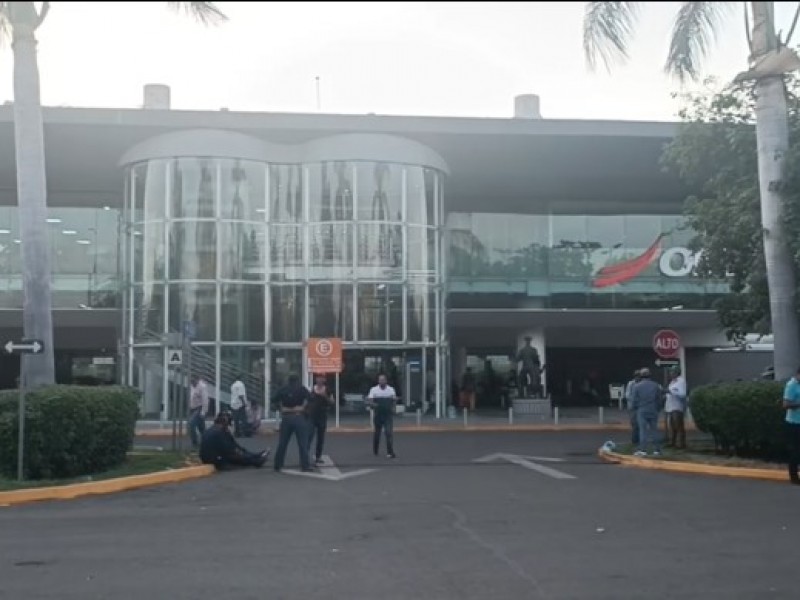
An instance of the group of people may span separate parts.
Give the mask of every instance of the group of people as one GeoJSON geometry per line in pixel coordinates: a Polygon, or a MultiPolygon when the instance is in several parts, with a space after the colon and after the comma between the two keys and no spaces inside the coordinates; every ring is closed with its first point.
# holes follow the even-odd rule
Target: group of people
{"type": "Polygon", "coordinates": [[[644,368],[634,372],[634,377],[625,387],[624,395],[630,416],[632,443],[637,449],[635,456],[647,456],[649,449],[655,457],[660,455],[662,442],[658,425],[662,411],[666,414],[666,446],[681,448],[686,448],[685,414],[687,407],[687,390],[685,380],[679,367],[673,367],[670,371],[670,381],[666,388],[653,380],[649,368],[644,368]]]}
{"type": "MultiPolygon", "coordinates": [[[[241,376],[237,376],[231,387],[230,396],[229,411],[225,409],[218,411],[227,413],[230,421],[228,425],[234,427],[234,437],[250,437],[259,429],[263,415],[263,406],[254,400],[248,401],[246,389],[241,376]]],[[[187,425],[192,445],[196,450],[199,446],[200,438],[205,432],[205,419],[210,407],[210,400],[207,386],[203,378],[197,375],[192,375],[190,382],[190,389],[189,410],[187,420],[187,425]]]]}
{"type": "MultiPolygon", "coordinates": [[[[297,375],[291,375],[286,386],[280,389],[275,397],[281,414],[278,445],[273,464],[275,472],[280,472],[283,468],[287,451],[293,436],[297,439],[301,471],[314,472],[310,459],[312,445],[315,439],[315,466],[324,465],[323,454],[329,407],[336,401],[329,389],[325,376],[316,376],[311,391],[304,386],[297,375]]],[[[221,469],[231,466],[263,466],[270,453],[269,449],[258,453],[252,453],[237,443],[234,434],[230,432],[231,423],[237,423],[236,415],[223,411],[215,419],[212,427],[206,431],[202,431],[199,449],[201,461],[221,469]]],[[[380,374],[376,385],[368,392],[368,405],[373,411],[373,454],[379,455],[381,436],[385,437],[387,457],[394,459],[393,424],[397,395],[394,389],[388,385],[386,375],[380,374]]],[[[199,428],[204,429],[204,418],[203,405],[199,404],[200,408],[190,414],[190,432],[193,442],[199,428]]],[[[243,394],[238,398],[247,402],[243,394]]],[[[235,398],[233,393],[231,407],[235,398]]]]}

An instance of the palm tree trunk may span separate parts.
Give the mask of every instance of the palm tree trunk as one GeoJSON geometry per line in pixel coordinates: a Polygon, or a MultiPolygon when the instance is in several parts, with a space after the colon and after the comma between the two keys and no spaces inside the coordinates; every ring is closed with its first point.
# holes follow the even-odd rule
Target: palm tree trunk
{"type": "Polygon", "coordinates": [[[44,143],[35,32],[37,16],[33,2],[13,2],[10,14],[13,38],[14,75],[14,109],[17,191],[23,277],[23,320],[24,338],[44,341],[44,351],[38,355],[24,355],[22,363],[22,382],[27,388],[54,383],[54,365],[51,291],[50,249],[46,219],[47,213],[44,143]]]}
{"type": "MultiPolygon", "coordinates": [[[[789,147],[789,135],[786,99],[783,78],[779,76],[769,76],[758,80],[756,87],[756,128],[758,152],[758,167],[763,238],[770,303],[772,331],[774,336],[774,367],[776,380],[788,379],[800,365],[800,334],[796,303],[796,278],[793,257],[785,238],[786,233],[782,221],[784,197],[783,192],[786,157],[789,147]]],[[[774,28],[774,10],[772,2],[752,2],[754,59],[776,50],[777,44],[774,28]]]]}

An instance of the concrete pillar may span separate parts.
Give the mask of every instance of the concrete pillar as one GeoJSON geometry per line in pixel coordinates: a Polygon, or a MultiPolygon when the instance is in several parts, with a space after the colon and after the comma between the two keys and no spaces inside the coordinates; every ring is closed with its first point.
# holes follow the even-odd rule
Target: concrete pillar
{"type": "MultiPolygon", "coordinates": [[[[537,349],[542,365],[546,365],[546,333],[544,328],[533,328],[522,331],[518,335],[516,341],[516,346],[513,359],[516,360],[516,356],[519,351],[525,344],[525,336],[531,336],[531,346],[537,349]]],[[[547,385],[547,371],[542,372],[542,384],[545,390],[545,396],[549,392],[547,385]]],[[[514,362],[514,368],[519,374],[519,363],[514,362]]]]}

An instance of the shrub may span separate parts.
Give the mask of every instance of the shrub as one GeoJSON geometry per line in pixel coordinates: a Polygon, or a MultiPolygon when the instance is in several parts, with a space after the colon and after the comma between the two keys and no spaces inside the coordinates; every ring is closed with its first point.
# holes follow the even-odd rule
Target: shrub
{"type": "Polygon", "coordinates": [[[716,384],[700,387],[692,392],[690,398],[691,413],[699,430],[711,434],[718,449],[743,457],[753,457],[779,461],[785,457],[785,435],[783,427],[785,412],[782,408],[783,383],[769,381],[716,384]]]}
{"type": "MultiPolygon", "coordinates": [[[[139,411],[139,392],[130,388],[116,387],[90,387],[55,385],[28,392],[26,396],[25,445],[25,464],[26,478],[35,479],[66,478],[100,472],[121,464],[132,444],[139,411]]],[[[17,461],[19,392],[15,391],[0,392],[0,472],[8,476],[16,475],[17,461]]]]}

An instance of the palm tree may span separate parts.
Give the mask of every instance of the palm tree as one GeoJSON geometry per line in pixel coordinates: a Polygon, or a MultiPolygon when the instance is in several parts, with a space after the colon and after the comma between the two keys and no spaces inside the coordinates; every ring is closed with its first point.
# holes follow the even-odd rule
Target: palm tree
{"type": "MultiPolygon", "coordinates": [[[[774,2],[745,2],[744,6],[745,28],[750,49],[750,69],[736,76],[735,83],[754,81],[756,100],[756,125],[761,214],[765,257],[770,300],[771,324],[774,337],[774,361],[776,378],[789,378],[800,363],[800,335],[796,302],[796,273],[792,255],[786,242],[783,224],[783,184],[786,170],[785,159],[789,146],[786,96],[783,77],[800,66],[800,59],[788,46],[800,15],[799,5],[785,40],[776,32],[774,2]]],[[[673,26],[670,47],[665,70],[681,80],[697,78],[701,60],[708,51],[724,17],[737,2],[682,2],[673,26]]],[[[588,64],[594,67],[598,58],[608,67],[614,60],[627,58],[627,45],[634,30],[640,2],[588,2],[586,6],[583,43],[588,64]]]]}
{"type": "MultiPolygon", "coordinates": [[[[25,338],[42,340],[45,344],[43,354],[23,356],[21,384],[30,387],[54,383],[53,330],[52,326],[50,253],[46,221],[47,215],[47,201],[43,123],[40,99],[40,82],[36,48],[37,42],[35,34],[49,13],[51,2],[43,2],[39,8],[35,2],[0,2],[0,38],[11,36],[14,63],[13,72],[15,139],[18,208],[23,278],[23,334],[25,338]]],[[[227,18],[212,2],[168,2],[171,8],[184,11],[205,24],[219,22],[227,18]]]]}

